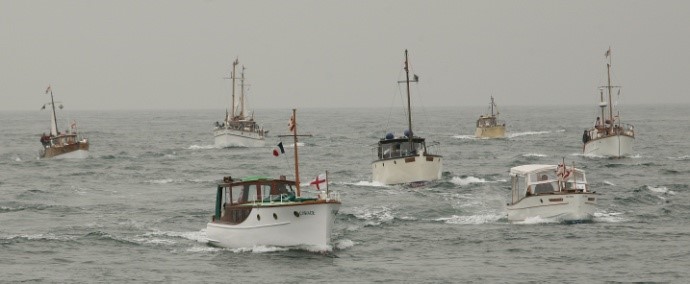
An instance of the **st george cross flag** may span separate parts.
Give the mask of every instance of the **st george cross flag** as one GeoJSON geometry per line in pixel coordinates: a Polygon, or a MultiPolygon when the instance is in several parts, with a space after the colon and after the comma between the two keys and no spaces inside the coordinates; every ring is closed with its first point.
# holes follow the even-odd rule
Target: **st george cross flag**
{"type": "Polygon", "coordinates": [[[310,186],[315,186],[316,188],[316,190],[321,190],[320,188],[320,184],[327,182],[327,179],[325,174],[319,174],[315,179],[310,182],[310,186]]]}

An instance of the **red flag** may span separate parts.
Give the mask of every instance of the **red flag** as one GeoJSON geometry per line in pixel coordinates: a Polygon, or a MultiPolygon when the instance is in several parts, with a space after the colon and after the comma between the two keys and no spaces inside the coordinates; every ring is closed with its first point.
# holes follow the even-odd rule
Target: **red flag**
{"type": "Polygon", "coordinates": [[[279,155],[279,153],[277,149],[273,149],[273,156],[278,157],[279,155]]]}
{"type": "Polygon", "coordinates": [[[319,174],[315,179],[310,182],[310,185],[315,185],[317,190],[320,190],[320,184],[326,182],[327,182],[326,175],[324,174],[319,174]]]}

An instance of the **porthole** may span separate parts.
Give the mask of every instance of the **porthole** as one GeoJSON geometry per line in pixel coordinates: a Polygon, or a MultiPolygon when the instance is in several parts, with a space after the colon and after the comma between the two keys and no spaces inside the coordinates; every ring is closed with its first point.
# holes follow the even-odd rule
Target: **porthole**
{"type": "Polygon", "coordinates": [[[260,215],[257,214],[257,220],[260,221],[260,215]]]}
{"type": "Polygon", "coordinates": [[[296,211],[293,212],[293,213],[295,217],[299,217],[301,215],[296,211]]]}
{"type": "Polygon", "coordinates": [[[278,217],[276,213],[273,213],[273,217],[276,221],[278,217]]]}

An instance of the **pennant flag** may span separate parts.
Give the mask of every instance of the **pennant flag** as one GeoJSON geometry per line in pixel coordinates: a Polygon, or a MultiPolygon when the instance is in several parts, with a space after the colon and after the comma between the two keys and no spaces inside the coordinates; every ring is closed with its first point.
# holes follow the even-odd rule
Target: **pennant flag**
{"type": "Polygon", "coordinates": [[[49,85],[46,90],[45,93],[46,94],[48,94],[51,90],[51,86],[49,85]]]}
{"type": "Polygon", "coordinates": [[[281,153],[284,154],[285,152],[282,142],[281,142],[277,145],[279,148],[281,153]]]}
{"type": "Polygon", "coordinates": [[[296,124],[295,126],[294,115],[291,115],[288,125],[289,129],[289,131],[293,133],[294,135],[296,124]]]}
{"type": "Polygon", "coordinates": [[[310,186],[313,185],[315,186],[317,190],[320,190],[320,184],[323,183],[327,182],[326,175],[324,174],[319,174],[315,179],[310,182],[310,186]]]}
{"type": "Polygon", "coordinates": [[[605,53],[605,57],[609,57],[611,52],[611,51],[610,47],[605,53]]]}

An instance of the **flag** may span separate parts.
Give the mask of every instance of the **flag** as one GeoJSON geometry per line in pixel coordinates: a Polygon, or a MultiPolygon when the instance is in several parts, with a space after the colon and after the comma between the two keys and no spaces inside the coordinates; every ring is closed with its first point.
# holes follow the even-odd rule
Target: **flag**
{"type": "Polygon", "coordinates": [[[611,52],[611,51],[610,47],[605,53],[605,57],[609,57],[611,52]]]}
{"type": "Polygon", "coordinates": [[[281,154],[283,154],[285,153],[284,148],[282,142],[281,142],[277,145],[278,149],[273,149],[273,154],[276,158],[277,157],[281,154]],[[279,151],[280,149],[280,153],[279,151]]]}
{"type": "Polygon", "coordinates": [[[46,90],[45,93],[46,94],[48,94],[51,90],[51,86],[49,85],[46,90]]]}
{"type": "Polygon", "coordinates": [[[291,115],[288,125],[289,131],[293,133],[294,135],[296,126],[294,119],[294,115],[291,115]]]}
{"type": "Polygon", "coordinates": [[[315,179],[310,182],[310,186],[313,185],[315,186],[317,190],[320,190],[320,184],[323,183],[327,182],[326,175],[324,174],[319,174],[315,179]]]}

